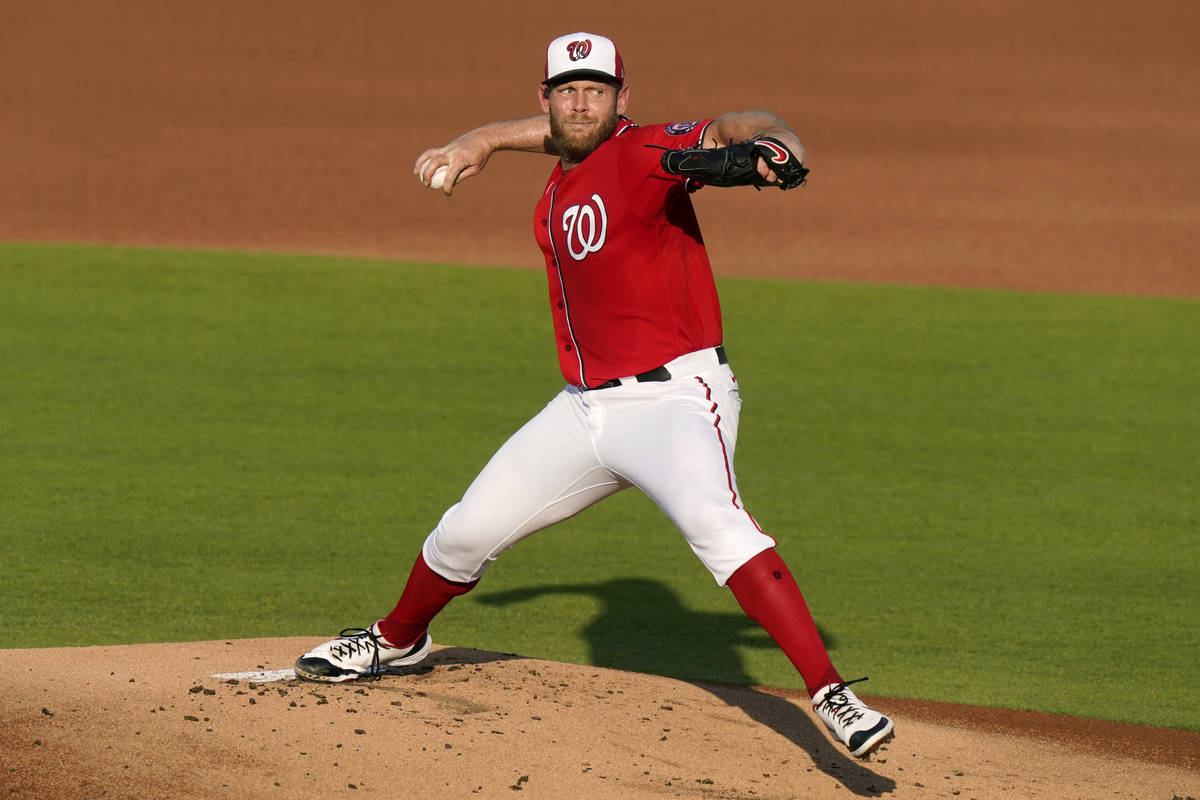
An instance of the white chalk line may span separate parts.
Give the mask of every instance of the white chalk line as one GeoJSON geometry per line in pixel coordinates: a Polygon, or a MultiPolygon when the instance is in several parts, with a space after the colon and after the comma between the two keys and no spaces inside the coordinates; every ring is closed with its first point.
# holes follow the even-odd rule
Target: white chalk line
{"type": "Polygon", "coordinates": [[[232,673],[212,674],[212,678],[225,680],[245,680],[257,683],[266,683],[292,679],[296,677],[294,669],[284,669],[280,670],[255,671],[232,673]]]}

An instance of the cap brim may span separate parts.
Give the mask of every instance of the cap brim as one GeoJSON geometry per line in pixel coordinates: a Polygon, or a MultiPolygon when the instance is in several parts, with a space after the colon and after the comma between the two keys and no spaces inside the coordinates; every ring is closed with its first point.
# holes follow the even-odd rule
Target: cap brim
{"type": "Polygon", "coordinates": [[[611,84],[618,87],[623,85],[621,80],[610,74],[593,70],[571,70],[542,81],[544,85],[552,87],[575,80],[591,80],[611,84]]]}

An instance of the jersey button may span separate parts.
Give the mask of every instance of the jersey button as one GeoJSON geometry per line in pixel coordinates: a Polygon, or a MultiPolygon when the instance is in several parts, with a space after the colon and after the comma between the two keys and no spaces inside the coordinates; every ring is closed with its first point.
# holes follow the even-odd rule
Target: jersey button
{"type": "Polygon", "coordinates": [[[560,310],[562,310],[564,308],[564,304],[562,302],[558,302],[557,304],[557,308],[560,310]]]}
{"type": "Polygon", "coordinates": [[[546,219],[542,219],[540,224],[544,227],[548,227],[548,220],[546,219]]]}
{"type": "Polygon", "coordinates": [[[573,350],[573,346],[571,344],[567,344],[566,346],[565,344],[565,349],[567,352],[571,352],[573,350]]]}

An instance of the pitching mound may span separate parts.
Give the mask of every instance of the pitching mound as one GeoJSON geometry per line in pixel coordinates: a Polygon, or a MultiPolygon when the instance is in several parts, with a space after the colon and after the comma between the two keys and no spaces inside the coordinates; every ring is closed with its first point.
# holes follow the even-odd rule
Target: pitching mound
{"type": "Polygon", "coordinates": [[[364,684],[323,685],[297,681],[286,673],[295,659],[320,639],[265,639],[198,643],[0,651],[0,668],[8,678],[0,700],[0,745],[4,754],[4,797],[255,798],[410,796],[431,800],[472,797],[619,798],[809,798],[858,796],[996,798],[1180,798],[1200,795],[1200,734],[1029,714],[875,698],[896,720],[897,736],[869,761],[854,760],[830,742],[802,699],[793,693],[706,684],[458,648],[438,648],[421,667],[364,684]]]}

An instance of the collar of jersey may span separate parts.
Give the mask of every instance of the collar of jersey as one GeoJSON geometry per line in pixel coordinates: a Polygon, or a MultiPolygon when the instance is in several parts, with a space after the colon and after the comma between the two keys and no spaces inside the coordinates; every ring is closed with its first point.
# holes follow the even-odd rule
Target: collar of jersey
{"type": "Polygon", "coordinates": [[[617,129],[613,135],[613,138],[621,135],[631,128],[639,127],[632,119],[622,115],[619,118],[619,123],[617,129]]]}

